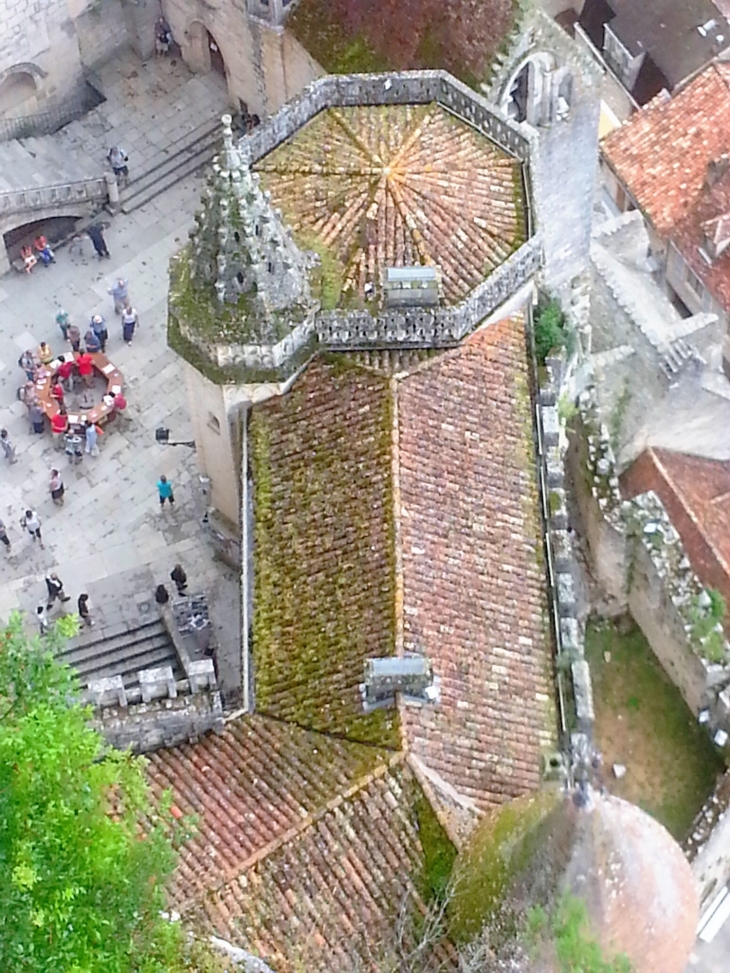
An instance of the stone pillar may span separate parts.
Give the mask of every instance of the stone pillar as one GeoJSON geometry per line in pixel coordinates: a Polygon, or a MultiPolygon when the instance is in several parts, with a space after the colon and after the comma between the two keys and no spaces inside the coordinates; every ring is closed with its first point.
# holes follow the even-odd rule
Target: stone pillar
{"type": "Polygon", "coordinates": [[[137,55],[144,61],[153,56],[155,48],[155,24],[161,13],[161,9],[158,0],[124,0],[124,11],[130,44],[137,55]]]}
{"type": "Polygon", "coordinates": [[[119,189],[116,177],[113,172],[105,172],[104,176],[107,188],[109,208],[113,212],[115,212],[119,204],[119,189]]]}

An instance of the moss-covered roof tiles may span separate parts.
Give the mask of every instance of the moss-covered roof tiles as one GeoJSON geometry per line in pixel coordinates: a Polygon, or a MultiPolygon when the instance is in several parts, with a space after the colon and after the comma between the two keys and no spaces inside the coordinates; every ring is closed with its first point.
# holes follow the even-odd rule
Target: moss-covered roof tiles
{"type": "Polygon", "coordinates": [[[254,654],[257,710],[308,727],[362,741],[398,746],[397,714],[385,709],[365,716],[358,688],[367,657],[390,655],[394,650],[394,590],[391,464],[391,401],[387,379],[364,370],[316,360],[287,394],[253,410],[250,435],[255,492],[255,527],[254,654]]]}
{"type": "Polygon", "coordinates": [[[426,653],[442,683],[438,706],[400,709],[409,749],[482,810],[540,787],[542,751],[554,746],[556,733],[539,514],[523,320],[521,316],[496,323],[474,334],[462,346],[418,368],[399,383],[398,402],[401,555],[403,564],[404,650],[426,653]]]}
{"type": "Polygon", "coordinates": [[[317,116],[255,165],[301,246],[319,249],[341,278],[343,302],[363,300],[366,284],[372,284],[378,297],[386,266],[433,265],[440,270],[443,298],[448,302],[459,301],[525,241],[525,205],[520,163],[480,133],[434,103],[426,106],[364,106],[328,109],[317,116]]]}

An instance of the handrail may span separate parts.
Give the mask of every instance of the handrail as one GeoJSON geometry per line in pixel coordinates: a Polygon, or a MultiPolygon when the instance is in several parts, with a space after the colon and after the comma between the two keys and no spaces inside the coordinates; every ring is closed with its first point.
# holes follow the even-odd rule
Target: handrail
{"type": "Polygon", "coordinates": [[[72,121],[79,119],[106,99],[87,79],[83,91],[52,108],[35,114],[13,118],[0,119],[0,142],[53,134],[72,121]]]}
{"type": "Polygon", "coordinates": [[[48,207],[88,201],[105,200],[108,194],[106,179],[102,176],[91,176],[85,179],[41,186],[9,190],[0,192],[0,215],[26,210],[40,209],[48,207]]]}

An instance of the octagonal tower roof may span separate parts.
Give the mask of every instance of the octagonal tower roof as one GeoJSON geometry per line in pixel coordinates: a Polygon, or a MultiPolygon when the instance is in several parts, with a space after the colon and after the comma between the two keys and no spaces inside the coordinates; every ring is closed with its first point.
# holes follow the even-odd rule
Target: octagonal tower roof
{"type": "Polygon", "coordinates": [[[257,162],[255,169],[301,245],[318,251],[330,274],[336,274],[341,306],[351,307],[372,297],[380,304],[385,268],[418,265],[437,267],[442,305],[459,302],[501,264],[526,240],[526,202],[520,161],[476,129],[437,103],[332,107],[321,112],[257,162]]]}

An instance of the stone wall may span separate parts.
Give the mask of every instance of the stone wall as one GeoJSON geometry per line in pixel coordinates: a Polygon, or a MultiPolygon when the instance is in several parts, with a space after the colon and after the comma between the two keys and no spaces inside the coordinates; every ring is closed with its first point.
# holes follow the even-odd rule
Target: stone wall
{"type": "Polygon", "coordinates": [[[706,907],[726,882],[730,873],[730,770],[719,781],[714,791],[697,816],[694,821],[689,836],[685,842],[684,849],[690,861],[694,877],[699,887],[701,908],[706,907]]]}
{"type": "Polygon", "coordinates": [[[224,725],[223,711],[219,692],[215,691],[179,696],[175,699],[166,699],[124,707],[110,706],[97,709],[91,725],[104,735],[108,742],[117,749],[131,748],[134,753],[144,753],[163,746],[172,747],[187,742],[194,742],[208,731],[222,732],[224,725]]]}
{"type": "Polygon", "coordinates": [[[75,21],[79,51],[82,63],[85,68],[92,69],[112,58],[118,51],[130,44],[130,38],[126,14],[121,0],[104,0],[101,4],[89,6],[75,21]]]}

